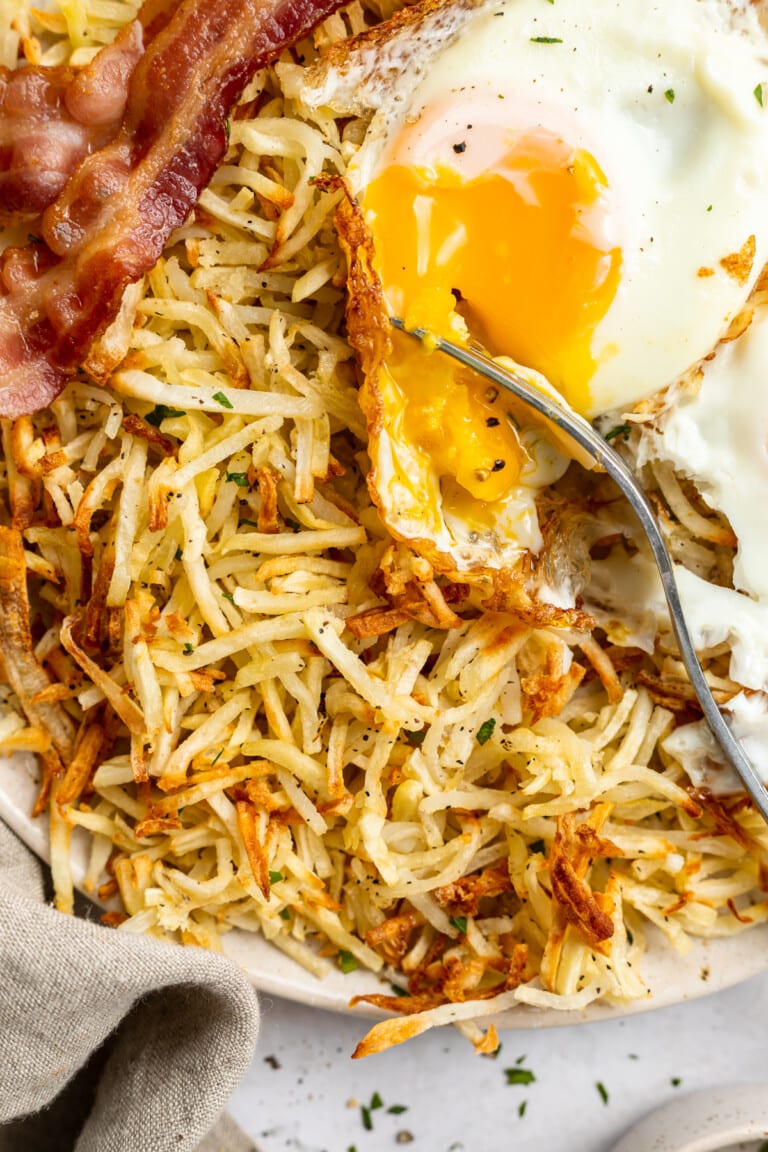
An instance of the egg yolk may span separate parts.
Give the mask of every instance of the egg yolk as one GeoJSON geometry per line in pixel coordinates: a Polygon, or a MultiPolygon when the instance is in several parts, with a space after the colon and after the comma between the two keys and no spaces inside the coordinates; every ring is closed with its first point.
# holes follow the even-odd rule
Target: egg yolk
{"type": "MultiPolygon", "coordinates": [[[[604,239],[604,221],[610,214],[609,187],[598,165],[586,151],[573,149],[551,133],[538,131],[513,138],[490,168],[469,177],[449,164],[388,163],[365,190],[364,208],[374,239],[378,270],[391,312],[444,336],[457,339],[457,307],[470,332],[495,355],[506,355],[546,376],[579,411],[589,407],[589,381],[596,366],[591,354],[592,335],[617,292],[622,252],[604,239]]],[[[452,476],[477,499],[492,501],[505,497],[517,481],[523,457],[516,431],[506,418],[503,396],[490,400],[487,382],[457,369],[440,353],[427,354],[406,337],[397,337],[389,367],[404,396],[403,427],[410,440],[429,455],[439,475],[452,476]]]]}

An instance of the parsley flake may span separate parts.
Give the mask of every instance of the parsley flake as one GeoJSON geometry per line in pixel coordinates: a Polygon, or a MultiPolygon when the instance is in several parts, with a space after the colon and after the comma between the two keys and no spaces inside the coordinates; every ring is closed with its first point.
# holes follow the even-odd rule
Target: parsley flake
{"type": "Polygon", "coordinates": [[[40,237],[30,233],[27,238],[28,242],[31,244],[39,244],[43,242],[40,237]]]}
{"type": "Polygon", "coordinates": [[[293,519],[286,517],[285,522],[287,526],[291,528],[294,533],[298,533],[300,531],[301,527],[300,523],[293,519]]]}
{"type": "Polygon", "coordinates": [[[536,1081],[536,1076],[531,1070],[520,1067],[512,1067],[504,1070],[507,1085],[528,1085],[536,1081]]]}
{"type": "Polygon", "coordinates": [[[185,642],[184,645],[183,650],[185,654],[191,654],[194,650],[193,644],[189,642],[185,642]]]}
{"type": "Polygon", "coordinates": [[[623,424],[617,426],[612,429],[605,435],[604,439],[608,442],[620,436],[622,436],[625,442],[629,439],[631,428],[630,424],[623,424]]]}
{"type": "Polygon", "coordinates": [[[476,740],[480,745],[484,745],[491,737],[494,731],[496,724],[496,719],[492,717],[485,720],[478,730],[476,736],[476,740]]]}
{"type": "Polygon", "coordinates": [[[543,37],[531,37],[529,42],[543,44],[558,44],[563,42],[561,38],[541,36],[543,37]]]}
{"type": "MultiPolygon", "coordinates": [[[[527,1107],[527,1099],[521,1102],[518,1108],[518,1114],[521,1119],[524,1115],[527,1107]]],[[[554,2],[554,0],[550,0],[550,2],[554,2]]]]}
{"type": "Polygon", "coordinates": [[[609,1095],[607,1090],[602,1082],[596,1082],[595,1086],[602,1100],[604,1105],[607,1105],[609,1101],[609,1095]]]}
{"type": "Polygon", "coordinates": [[[753,94],[758,103],[762,108],[763,104],[763,84],[759,83],[753,91],[753,94]]]}
{"type": "Polygon", "coordinates": [[[369,1108],[370,1111],[383,1107],[383,1101],[379,1093],[375,1091],[372,1096],[369,1108]]]}
{"type": "Polygon", "coordinates": [[[371,1131],[373,1128],[373,1124],[369,1108],[363,1105],[361,1108],[361,1117],[363,1126],[366,1131],[371,1131]]]}
{"type": "Polygon", "coordinates": [[[683,1080],[679,1077],[672,1077],[670,1081],[672,1087],[678,1088],[683,1080]]]}
{"type": "Polygon", "coordinates": [[[467,930],[467,918],[462,916],[450,918],[450,924],[461,934],[465,935],[467,930]]]}
{"type": "Polygon", "coordinates": [[[394,995],[400,997],[405,997],[409,996],[409,992],[405,989],[392,983],[390,987],[394,995]]]}
{"type": "Polygon", "coordinates": [[[675,93],[674,89],[670,88],[665,91],[664,96],[668,103],[672,104],[675,100],[675,93]]]}
{"type": "Polygon", "coordinates": [[[181,548],[176,548],[174,559],[177,561],[181,561],[183,558],[183,552],[181,548]]]}
{"type": "Polygon", "coordinates": [[[269,876],[269,881],[271,885],[275,884],[283,880],[284,878],[283,874],[279,871],[272,871],[270,870],[268,874],[269,876]]]}
{"type": "Polygon", "coordinates": [[[529,846],[529,851],[533,853],[545,853],[545,843],[543,839],[539,839],[532,842],[529,846]]]}
{"type": "Polygon", "coordinates": [[[424,741],[426,734],[426,729],[422,729],[421,731],[413,731],[404,729],[403,733],[408,743],[415,747],[420,746],[424,741]]]}
{"type": "Polygon", "coordinates": [[[279,912],[281,918],[286,921],[290,919],[290,912],[286,907],[279,912]]]}
{"type": "Polygon", "coordinates": [[[234,597],[232,593],[225,591],[221,591],[221,595],[231,603],[234,604],[234,597]]]}
{"type": "Polygon", "coordinates": [[[388,1114],[399,1115],[407,1111],[407,1106],[397,1104],[390,1106],[387,1110],[388,1114]]]}
{"type": "Polygon", "coordinates": [[[358,961],[351,952],[340,950],[338,954],[338,963],[339,967],[344,974],[348,974],[358,968],[358,961]]]}
{"type": "Polygon", "coordinates": [[[212,399],[226,409],[233,409],[233,405],[226,395],[222,391],[218,391],[212,395],[212,399]]]}
{"type": "Polygon", "coordinates": [[[183,410],[173,409],[163,404],[159,404],[145,416],[146,422],[154,427],[158,428],[165,418],[180,417],[186,414],[183,410]]]}
{"type": "Polygon", "coordinates": [[[249,484],[247,473],[243,472],[231,472],[227,471],[225,474],[226,480],[234,483],[239,487],[248,488],[249,484]]]}

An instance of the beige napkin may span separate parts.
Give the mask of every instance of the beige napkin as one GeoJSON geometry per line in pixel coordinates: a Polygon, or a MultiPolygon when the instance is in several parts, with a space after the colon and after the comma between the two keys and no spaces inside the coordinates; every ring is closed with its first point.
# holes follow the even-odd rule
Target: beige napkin
{"type": "Polygon", "coordinates": [[[45,903],[43,869],[0,821],[0,1152],[193,1152],[247,1152],[255,1147],[227,1117],[210,1131],[253,1056],[258,1032],[258,1007],[255,994],[238,967],[223,957],[195,948],[182,948],[106,928],[86,919],[61,915],[45,903]]]}

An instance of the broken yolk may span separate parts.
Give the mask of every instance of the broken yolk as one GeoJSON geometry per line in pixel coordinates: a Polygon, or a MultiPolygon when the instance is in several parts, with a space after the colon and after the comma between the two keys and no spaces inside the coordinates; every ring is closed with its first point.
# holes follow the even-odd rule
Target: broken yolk
{"type": "MultiPolygon", "coordinates": [[[[590,351],[594,330],[610,306],[618,286],[622,252],[603,238],[610,215],[609,187],[598,165],[587,152],[571,148],[549,132],[538,131],[512,139],[490,168],[468,178],[448,164],[425,167],[390,162],[366,188],[363,207],[373,236],[379,274],[391,314],[460,342],[463,329],[456,307],[471,333],[495,355],[505,355],[542,373],[578,411],[586,411],[590,399],[589,382],[596,366],[590,351]]],[[[486,381],[456,367],[439,352],[428,353],[408,337],[396,336],[388,366],[404,397],[403,432],[431,458],[439,476],[452,476],[478,500],[503,499],[517,482],[524,456],[514,428],[507,419],[503,393],[494,397],[486,381]]]]}

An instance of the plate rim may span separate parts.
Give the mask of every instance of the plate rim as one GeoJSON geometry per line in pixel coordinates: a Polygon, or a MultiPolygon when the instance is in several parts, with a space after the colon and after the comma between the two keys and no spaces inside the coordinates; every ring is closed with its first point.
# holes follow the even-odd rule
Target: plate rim
{"type": "MultiPolygon", "coordinates": [[[[674,984],[655,989],[650,997],[615,1006],[599,1000],[582,1009],[542,1009],[522,1004],[512,1010],[484,1020],[499,1029],[514,1030],[565,1027],[623,1018],[694,1000],[723,991],[768,970],[768,923],[731,937],[696,940],[687,957],[680,957],[670,945],[654,948],[653,932],[662,935],[649,925],[652,958],[665,969],[678,960],[689,968],[692,958],[699,967],[699,979],[686,980],[682,989],[675,989],[674,984]],[[747,949],[748,963],[714,965],[714,978],[704,978],[701,973],[711,958],[711,951],[747,939],[755,943],[747,949]]],[[[223,952],[238,965],[261,996],[277,996],[305,1006],[368,1019],[384,1019],[391,1015],[368,1004],[348,1005],[349,997],[382,989],[382,977],[359,969],[349,977],[331,970],[325,978],[317,978],[259,934],[234,929],[222,937],[223,952]],[[268,948],[274,968],[259,964],[259,953],[268,948]],[[256,962],[247,955],[255,950],[256,962]]],[[[37,786],[38,765],[33,753],[18,753],[0,758],[0,817],[23,843],[42,861],[49,864],[47,826],[48,814],[33,818],[31,813],[37,786]]],[[[99,903],[82,888],[83,869],[74,860],[73,873],[76,889],[95,905],[99,903]]],[[[75,838],[82,831],[74,829],[75,838]]]]}

